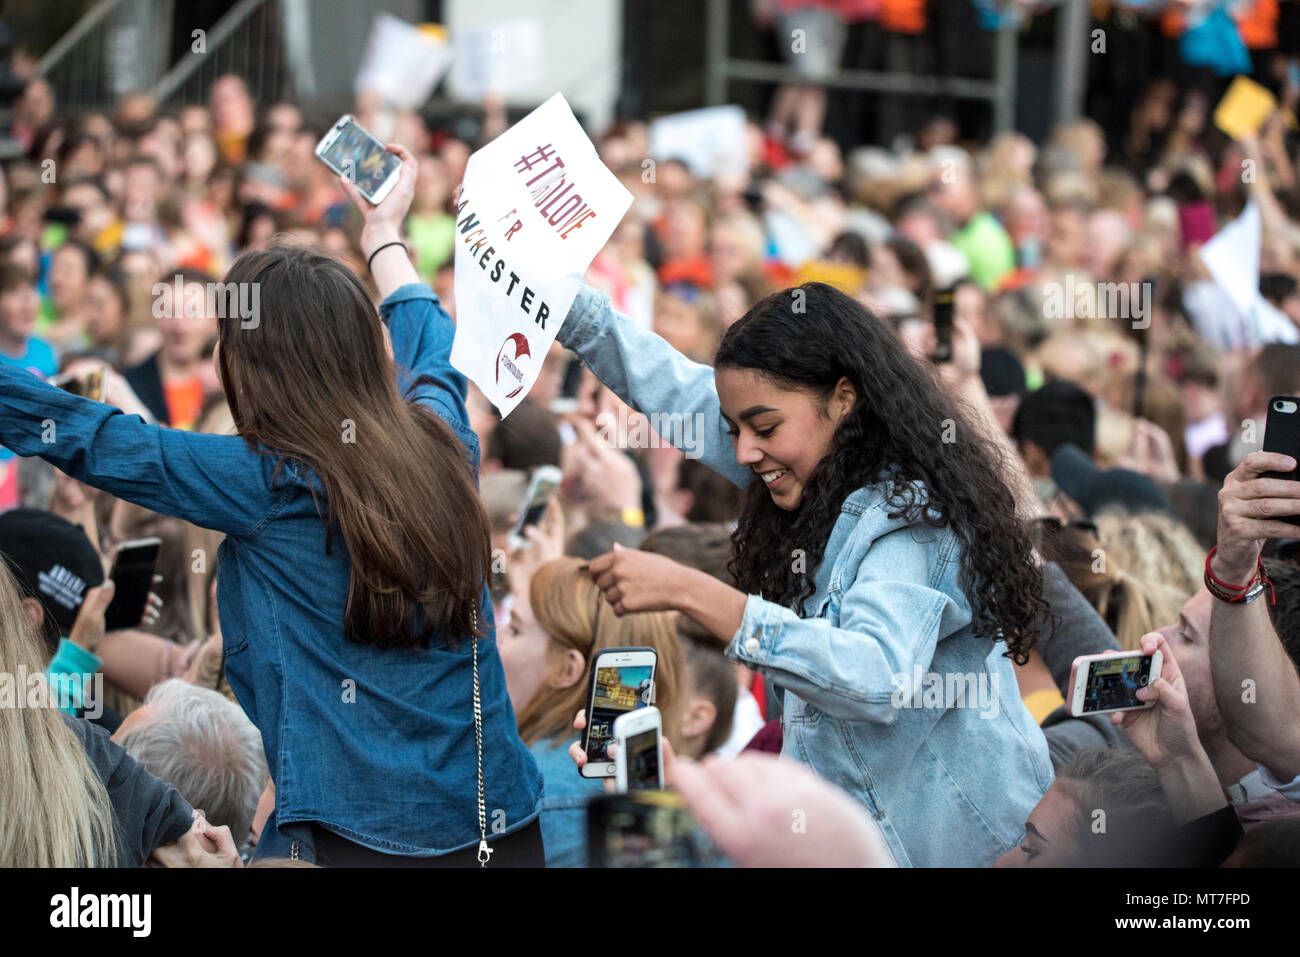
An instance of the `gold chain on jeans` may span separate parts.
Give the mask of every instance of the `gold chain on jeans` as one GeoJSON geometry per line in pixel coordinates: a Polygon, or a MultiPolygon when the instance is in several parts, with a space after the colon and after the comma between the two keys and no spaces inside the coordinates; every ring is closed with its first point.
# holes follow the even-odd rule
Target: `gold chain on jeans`
{"type": "Polygon", "coordinates": [[[476,606],[473,611],[473,627],[471,637],[473,652],[473,699],[477,756],[477,781],[478,819],[481,835],[481,839],[478,851],[478,857],[481,867],[485,867],[489,861],[493,850],[488,844],[486,837],[486,820],[482,760],[482,724],[480,691],[477,661],[477,644],[478,616],[476,606]]]}

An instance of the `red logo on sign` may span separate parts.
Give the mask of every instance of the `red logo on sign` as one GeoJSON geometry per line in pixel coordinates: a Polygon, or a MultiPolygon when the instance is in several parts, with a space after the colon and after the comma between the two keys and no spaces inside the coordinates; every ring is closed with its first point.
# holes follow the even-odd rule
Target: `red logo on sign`
{"type": "Polygon", "coordinates": [[[525,374],[518,364],[523,358],[529,358],[531,354],[527,339],[522,333],[514,333],[507,338],[499,351],[496,368],[496,383],[500,384],[502,367],[506,369],[508,375],[507,384],[513,379],[517,384],[514,389],[506,394],[504,398],[513,398],[523,389],[525,374]],[[509,350],[510,354],[506,351],[513,343],[513,348],[509,350]]]}

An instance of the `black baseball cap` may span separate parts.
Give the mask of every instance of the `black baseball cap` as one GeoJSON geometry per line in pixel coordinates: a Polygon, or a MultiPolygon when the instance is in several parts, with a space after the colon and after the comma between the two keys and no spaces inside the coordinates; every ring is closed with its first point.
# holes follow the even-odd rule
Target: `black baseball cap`
{"type": "Polygon", "coordinates": [[[1056,485],[1080,506],[1090,516],[1109,506],[1125,507],[1131,512],[1158,511],[1173,514],[1172,505],[1164,490],[1152,479],[1136,471],[1120,468],[1103,470],[1077,445],[1067,442],[1058,447],[1051,459],[1051,476],[1056,485]]]}
{"type": "Polygon", "coordinates": [[[55,625],[59,636],[66,636],[71,630],[87,590],[101,584],[105,578],[100,556],[81,527],[46,511],[35,509],[15,509],[0,514],[0,554],[17,580],[22,596],[39,600],[47,614],[45,634],[49,643],[52,636],[50,621],[55,625]]]}

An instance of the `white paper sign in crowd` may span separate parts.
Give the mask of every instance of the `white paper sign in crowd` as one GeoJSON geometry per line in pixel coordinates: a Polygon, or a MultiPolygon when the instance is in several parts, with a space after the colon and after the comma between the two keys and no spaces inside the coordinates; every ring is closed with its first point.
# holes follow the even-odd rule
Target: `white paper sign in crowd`
{"type": "Polygon", "coordinates": [[[510,129],[470,157],[462,183],[456,216],[454,277],[457,326],[450,362],[482,390],[505,417],[526,397],[580,287],[585,270],[628,210],[633,197],[604,165],[561,94],[556,94],[510,129]]]}

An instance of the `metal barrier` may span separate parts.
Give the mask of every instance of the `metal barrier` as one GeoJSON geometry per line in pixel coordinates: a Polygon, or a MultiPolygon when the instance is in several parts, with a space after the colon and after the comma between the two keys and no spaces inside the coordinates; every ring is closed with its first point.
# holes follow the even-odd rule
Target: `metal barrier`
{"type": "Polygon", "coordinates": [[[236,74],[244,79],[254,100],[260,103],[272,102],[291,94],[291,72],[287,66],[285,52],[280,42],[281,31],[277,4],[271,0],[241,0],[207,32],[204,50],[181,58],[153,88],[152,94],[160,105],[177,106],[205,104],[211,83],[223,74],[236,74]]]}
{"type": "Polygon", "coordinates": [[[37,73],[50,83],[60,110],[104,110],[126,93],[147,91],[166,68],[175,0],[99,0],[37,63],[37,73]]]}
{"type": "Polygon", "coordinates": [[[36,72],[50,82],[60,111],[105,110],[127,93],[147,92],[162,106],[180,106],[206,103],[210,83],[225,72],[243,76],[255,101],[270,102],[286,94],[290,79],[280,38],[280,24],[275,0],[241,0],[176,62],[170,63],[171,41],[177,10],[175,0],[99,0],[39,61],[36,72]]]}

